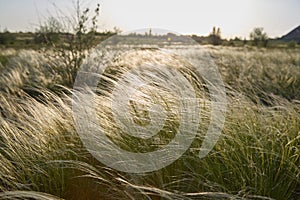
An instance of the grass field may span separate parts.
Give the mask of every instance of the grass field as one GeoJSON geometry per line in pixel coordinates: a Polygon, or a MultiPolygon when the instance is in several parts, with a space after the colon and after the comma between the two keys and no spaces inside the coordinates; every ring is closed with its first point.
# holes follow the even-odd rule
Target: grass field
{"type": "MultiPolygon", "coordinates": [[[[53,70],[53,66],[62,66],[61,70],[67,70],[67,66],[62,65],[60,59],[50,59],[38,51],[5,49],[0,52],[0,177],[0,199],[127,199],[261,199],[300,200],[300,49],[270,49],[250,47],[222,47],[204,46],[205,50],[209,53],[218,67],[226,87],[227,101],[226,121],[220,138],[212,151],[206,157],[199,159],[198,154],[202,139],[198,136],[181,158],[165,168],[147,174],[131,174],[117,171],[106,166],[94,158],[86,149],[80,139],[75,127],[72,108],[72,90],[59,85],[64,81],[58,72],[53,70]]],[[[109,118],[105,104],[105,97],[98,94],[99,103],[103,106],[99,110],[107,130],[116,135],[115,141],[125,148],[135,148],[137,143],[142,151],[154,145],[150,142],[142,142],[128,139],[120,140],[119,131],[114,124],[106,123],[109,118]]],[[[200,136],[205,132],[210,121],[209,110],[204,110],[198,132],[200,136]]],[[[197,50],[186,47],[177,51],[184,51],[186,56],[197,58],[197,50]]],[[[170,132],[177,127],[175,116],[168,124],[170,132]]],[[[165,144],[173,134],[164,134],[160,142],[165,144]]],[[[177,105],[170,100],[167,105],[177,105]]],[[[208,96],[204,96],[205,100],[209,100],[208,96]]]]}

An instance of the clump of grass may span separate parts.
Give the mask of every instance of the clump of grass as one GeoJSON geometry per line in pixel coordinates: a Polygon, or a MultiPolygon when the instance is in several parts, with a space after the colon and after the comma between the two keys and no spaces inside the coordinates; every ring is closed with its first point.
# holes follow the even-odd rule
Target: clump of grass
{"type": "Polygon", "coordinates": [[[299,145],[300,140],[299,133],[300,116],[299,111],[299,104],[294,104],[283,99],[277,99],[277,105],[273,107],[266,107],[263,105],[258,105],[246,97],[232,93],[228,99],[230,104],[222,137],[217,144],[214,149],[207,157],[200,159],[197,156],[197,151],[201,145],[201,139],[195,140],[191,149],[187,152],[178,160],[169,166],[158,171],[140,176],[134,176],[132,184],[144,191],[148,192],[154,196],[159,195],[159,188],[161,193],[169,198],[168,194],[173,194],[171,199],[176,197],[198,199],[297,199],[300,181],[299,182],[300,168],[299,145]]]}
{"type": "Polygon", "coordinates": [[[299,105],[294,105],[283,100],[279,101],[277,105],[273,107],[265,107],[261,105],[254,105],[250,100],[235,96],[234,98],[229,98],[229,108],[226,122],[222,137],[209,156],[201,160],[193,159],[188,164],[190,171],[190,181],[198,180],[191,185],[198,185],[198,190],[205,190],[222,191],[228,193],[235,194],[245,198],[253,198],[257,195],[278,199],[291,199],[296,196],[299,189],[300,162],[299,145],[300,139],[299,135],[300,125],[299,105]]]}
{"type": "Polygon", "coordinates": [[[4,54],[7,59],[3,65],[1,70],[2,74],[0,78],[0,90],[4,92],[13,94],[17,95],[23,91],[29,91],[26,93],[30,94],[31,90],[29,89],[39,87],[54,90],[55,85],[62,83],[62,77],[58,74],[56,70],[56,66],[60,66],[62,70],[68,70],[62,62],[60,58],[51,58],[47,57],[41,53],[33,50],[19,50],[10,52],[11,51],[4,52],[4,54]]]}
{"type": "Polygon", "coordinates": [[[3,199],[29,199],[46,200],[57,200],[62,199],[45,193],[36,192],[32,191],[8,191],[6,192],[0,193],[0,198],[3,199]]]}
{"type": "Polygon", "coordinates": [[[300,63],[299,50],[283,49],[254,49],[250,50],[245,48],[221,48],[219,49],[210,51],[215,59],[216,64],[218,65],[224,81],[232,87],[246,95],[254,101],[258,101],[264,103],[271,103],[269,97],[273,95],[279,96],[289,100],[300,99],[300,63]]]}
{"type": "MultiPolygon", "coordinates": [[[[298,57],[294,53],[289,57],[286,51],[272,50],[261,53],[256,50],[235,51],[229,48],[210,50],[219,65],[222,74],[227,84],[227,98],[228,104],[226,121],[222,136],[213,150],[207,157],[199,159],[198,155],[202,140],[210,120],[210,105],[205,103],[210,99],[205,95],[197,96],[203,112],[199,134],[188,151],[179,160],[164,168],[151,173],[139,174],[122,173],[107,167],[93,158],[85,148],[81,142],[75,128],[71,106],[72,100],[70,96],[62,94],[57,95],[42,87],[35,91],[40,95],[33,97],[20,90],[17,94],[1,90],[0,95],[0,189],[0,198],[20,198],[55,199],[52,195],[67,199],[225,199],[299,199],[300,175],[300,151],[299,147],[300,139],[300,105],[297,94],[292,93],[298,91],[298,57]],[[265,77],[266,69],[273,68],[280,70],[281,74],[276,74],[276,70],[269,72],[273,82],[269,83],[269,79],[265,77]],[[292,82],[288,83],[289,77],[294,77],[292,82]],[[263,98],[264,102],[254,101],[263,98]]],[[[108,97],[98,91],[97,102],[103,107],[98,107],[99,116],[107,130],[114,130],[110,133],[116,135],[118,130],[111,121],[108,97]]],[[[16,61],[20,67],[15,68],[16,78],[1,76],[4,88],[11,89],[18,87],[12,84],[13,79],[17,80],[22,68],[22,63],[28,67],[36,66],[21,60],[16,61]]],[[[132,148],[136,146],[136,140],[121,140],[117,137],[116,141],[125,146],[132,148]]],[[[163,102],[171,106],[178,105],[170,98],[163,102]]],[[[197,50],[187,51],[187,55],[197,57],[197,50]]],[[[133,101],[131,105],[133,114],[139,108],[133,101]]],[[[139,123],[144,123],[143,113],[137,119],[139,123]]],[[[201,92],[205,91],[205,85],[198,81],[199,89],[204,88],[201,92]]],[[[41,71],[36,72],[32,69],[33,77],[41,71]]],[[[170,117],[170,125],[173,129],[171,121],[177,121],[170,117]]],[[[151,91],[140,91],[146,93],[151,96],[151,91]]],[[[183,74],[190,71],[181,69],[183,74]]],[[[112,76],[111,82],[115,81],[116,77],[112,76]]],[[[192,76],[185,75],[192,81],[192,76]]],[[[25,79],[21,78],[21,86],[25,79]]],[[[153,145],[151,142],[144,145],[153,145]]]]}
{"type": "Polygon", "coordinates": [[[1,94],[1,139],[1,165],[7,167],[6,172],[1,172],[1,190],[12,189],[24,190],[29,188],[33,190],[48,192],[52,189],[52,194],[60,194],[63,187],[63,175],[59,169],[48,164],[50,160],[62,158],[69,158],[74,157],[70,147],[75,148],[75,144],[80,148],[78,139],[74,137],[75,133],[73,126],[70,122],[69,114],[70,110],[59,98],[53,99],[46,104],[38,101],[25,94],[21,99],[1,94]]]}
{"type": "MultiPolygon", "coordinates": [[[[15,98],[13,96],[1,93],[0,98],[1,106],[0,127],[0,165],[2,166],[0,172],[0,191],[5,192],[0,195],[4,198],[30,198],[42,198],[43,194],[27,191],[33,191],[51,194],[63,198],[88,198],[92,199],[101,197],[105,198],[110,190],[116,190],[120,187],[113,181],[114,173],[107,170],[102,170],[103,166],[101,164],[98,168],[100,176],[95,180],[89,177],[95,177],[91,164],[100,165],[97,161],[91,157],[82,144],[75,130],[70,103],[70,97],[60,97],[46,90],[42,90],[38,100],[24,93],[21,97],[15,98]],[[102,184],[96,184],[101,178],[102,184]]],[[[124,196],[120,188],[117,197],[124,196]]]]}

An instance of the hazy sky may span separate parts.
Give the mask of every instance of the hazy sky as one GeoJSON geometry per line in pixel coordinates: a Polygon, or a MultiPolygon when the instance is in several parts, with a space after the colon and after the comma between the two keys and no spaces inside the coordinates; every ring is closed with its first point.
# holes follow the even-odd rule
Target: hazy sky
{"type": "MultiPolygon", "coordinates": [[[[300,24],[300,0],[183,0],[87,0],[82,2],[82,7],[93,7],[100,2],[101,8],[99,27],[102,29],[112,29],[115,25],[125,31],[144,28],[161,28],[184,34],[189,34],[208,35],[213,26],[221,27],[223,37],[233,37],[235,36],[248,37],[250,31],[255,27],[263,27],[270,37],[282,36],[300,24]]],[[[57,9],[52,5],[55,4],[60,9],[62,13],[70,15],[74,10],[75,0],[0,0],[0,25],[1,31],[5,28],[11,31],[32,31],[38,27],[39,21],[43,21],[48,16],[57,16],[57,9]]]]}

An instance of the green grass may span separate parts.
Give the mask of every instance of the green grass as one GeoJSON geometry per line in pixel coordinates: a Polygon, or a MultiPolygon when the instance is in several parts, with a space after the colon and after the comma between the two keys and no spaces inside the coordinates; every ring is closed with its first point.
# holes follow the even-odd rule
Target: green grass
{"type": "MultiPolygon", "coordinates": [[[[66,94],[51,92],[53,85],[60,83],[60,77],[49,69],[54,62],[33,51],[21,51],[13,52],[14,56],[4,63],[0,79],[1,86],[0,99],[0,187],[0,198],[9,199],[55,199],[59,198],[70,199],[279,199],[296,200],[300,198],[300,63],[300,51],[288,49],[270,49],[215,47],[207,47],[217,65],[226,84],[228,101],[225,124],[221,137],[215,147],[205,158],[199,159],[198,154],[201,143],[209,122],[209,105],[202,105],[204,110],[198,137],[187,152],[174,163],[160,170],[145,174],[129,174],[110,169],[93,158],[83,145],[76,131],[72,114],[72,91],[64,90],[66,94]],[[28,94],[26,88],[36,92],[28,94]]],[[[106,106],[106,98],[99,96],[99,113],[107,130],[111,129],[115,140],[125,147],[134,148],[139,141],[127,139],[121,140],[117,134],[119,130],[112,124],[106,106]]],[[[138,151],[149,150],[152,142],[139,143],[145,146],[138,151]]],[[[177,121],[171,118],[168,126],[172,131],[177,121]]],[[[197,50],[187,50],[187,56],[197,56],[197,50]]],[[[175,106],[171,98],[167,104],[175,106]]]]}

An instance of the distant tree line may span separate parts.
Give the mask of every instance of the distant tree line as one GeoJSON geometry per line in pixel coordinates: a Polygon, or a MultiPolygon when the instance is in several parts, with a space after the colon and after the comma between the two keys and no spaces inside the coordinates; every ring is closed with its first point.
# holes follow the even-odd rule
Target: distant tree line
{"type": "Polygon", "coordinates": [[[267,47],[268,41],[268,36],[266,32],[265,33],[262,27],[257,27],[255,28],[254,28],[252,32],[250,34],[250,39],[252,42],[254,46],[258,46],[260,45],[264,47],[267,47]]]}
{"type": "Polygon", "coordinates": [[[0,33],[0,45],[5,45],[12,44],[14,43],[16,38],[14,34],[12,34],[7,30],[3,31],[5,32],[0,33]]]}

